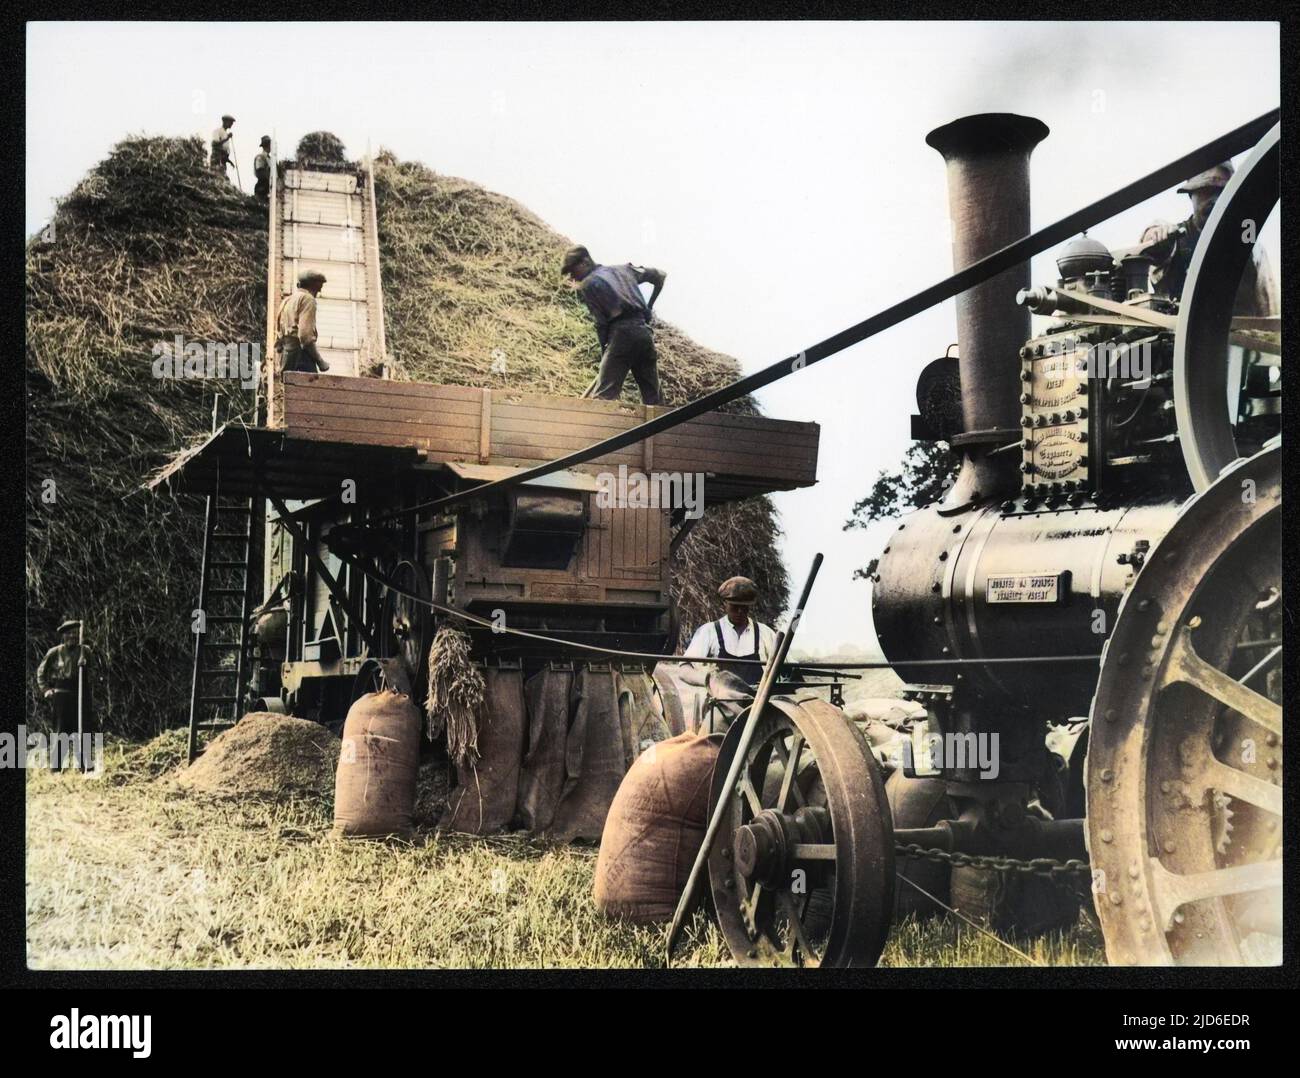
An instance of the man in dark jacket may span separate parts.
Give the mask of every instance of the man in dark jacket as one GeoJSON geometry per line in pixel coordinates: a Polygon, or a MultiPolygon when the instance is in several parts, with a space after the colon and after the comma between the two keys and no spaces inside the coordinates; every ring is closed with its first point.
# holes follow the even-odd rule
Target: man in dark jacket
{"type": "MultiPolygon", "coordinates": [[[[58,771],[66,768],[71,761],[62,751],[78,733],[78,708],[81,710],[81,731],[87,734],[94,733],[96,729],[91,691],[92,672],[88,650],[80,643],[81,621],[67,620],[58,627],[63,641],[46,652],[36,672],[38,690],[51,707],[53,724],[50,766],[58,771]]],[[[79,756],[85,752],[84,745],[77,745],[74,752],[79,756]]]]}
{"type": "Polygon", "coordinates": [[[633,374],[645,404],[656,405],[662,403],[657,371],[657,356],[650,327],[653,306],[664,284],[667,275],[658,269],[630,265],[608,266],[596,264],[585,247],[576,245],[566,253],[561,268],[563,273],[576,283],[580,295],[593,316],[603,353],[594,396],[600,399],[618,399],[629,370],[633,374]],[[645,283],[652,284],[652,294],[647,302],[638,287],[645,283]]]}
{"type": "Polygon", "coordinates": [[[272,144],[270,136],[263,136],[260,142],[260,149],[254,160],[254,172],[256,179],[254,194],[261,202],[265,203],[269,202],[272,163],[270,153],[272,144]]]}

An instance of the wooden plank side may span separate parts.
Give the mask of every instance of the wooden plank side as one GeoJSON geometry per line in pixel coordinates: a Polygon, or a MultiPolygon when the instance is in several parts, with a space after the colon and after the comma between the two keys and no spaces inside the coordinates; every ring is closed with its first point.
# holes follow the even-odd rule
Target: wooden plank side
{"type": "Polygon", "coordinates": [[[471,431],[469,437],[458,439],[439,436],[447,433],[445,428],[421,428],[411,424],[400,427],[364,422],[346,427],[313,419],[307,419],[289,427],[288,432],[294,438],[352,442],[359,444],[399,446],[409,446],[456,455],[447,459],[477,460],[477,440],[471,431]]]}
{"type": "Polygon", "coordinates": [[[291,425],[295,418],[358,419],[426,424],[432,427],[472,430],[477,437],[479,426],[478,416],[424,409],[402,409],[383,406],[382,402],[368,404],[363,401],[307,401],[294,397],[287,402],[286,414],[291,425]]]}
{"type": "Polygon", "coordinates": [[[816,455],[816,441],[790,434],[775,434],[769,438],[750,431],[741,437],[715,438],[703,438],[669,429],[668,433],[655,435],[654,441],[666,449],[687,453],[771,456],[797,456],[801,459],[816,455]]]}
{"type": "Polygon", "coordinates": [[[554,408],[505,402],[495,399],[493,411],[503,419],[530,421],[545,421],[561,425],[577,424],[606,432],[604,437],[630,429],[640,423],[639,416],[613,414],[595,409],[581,406],[582,402],[576,402],[580,406],[571,408],[554,408]]]}
{"type": "MultiPolygon", "coordinates": [[[[545,446],[530,446],[511,443],[494,443],[491,464],[518,467],[532,467],[552,459],[559,454],[548,450],[545,446]]],[[[634,453],[628,449],[618,453],[589,462],[585,470],[599,472],[625,463],[631,470],[637,468],[639,463],[634,453]]]]}
{"type": "Polygon", "coordinates": [[[481,408],[478,402],[453,398],[413,395],[395,396],[382,391],[373,391],[372,387],[379,384],[380,380],[367,378],[349,379],[353,384],[347,388],[314,386],[310,387],[297,386],[288,389],[291,400],[323,403],[354,402],[365,406],[391,408],[433,414],[449,413],[477,416],[481,408]]]}
{"type": "Polygon", "coordinates": [[[298,372],[289,372],[286,377],[286,385],[314,386],[381,393],[397,396],[416,396],[468,400],[477,403],[483,390],[476,387],[367,378],[362,379],[318,373],[298,372]]]}

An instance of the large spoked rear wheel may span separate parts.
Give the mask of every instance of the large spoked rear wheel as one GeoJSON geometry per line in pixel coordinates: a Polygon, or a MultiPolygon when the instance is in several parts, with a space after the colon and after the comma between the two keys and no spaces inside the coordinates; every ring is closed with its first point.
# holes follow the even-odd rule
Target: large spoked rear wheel
{"type": "Polygon", "coordinates": [[[801,701],[773,699],[759,719],[735,788],[721,789],[738,744],[743,721],[734,722],[724,742],[715,770],[712,804],[725,799],[726,813],[709,861],[711,889],[720,927],[735,958],[742,965],[764,966],[843,967],[874,965],[883,949],[893,915],[894,839],[879,766],[858,728],[840,710],[817,698],[801,701]]]}
{"type": "Polygon", "coordinates": [[[1096,904],[1112,964],[1260,965],[1281,962],[1282,792],[1280,450],[1274,448],[1242,461],[1186,506],[1177,524],[1159,544],[1123,604],[1106,650],[1092,712],[1087,769],[1087,824],[1096,904]]]}

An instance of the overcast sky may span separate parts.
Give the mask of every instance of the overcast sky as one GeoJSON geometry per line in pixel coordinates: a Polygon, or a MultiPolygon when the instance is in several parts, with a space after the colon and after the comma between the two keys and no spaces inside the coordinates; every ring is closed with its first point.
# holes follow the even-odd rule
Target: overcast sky
{"type": "MultiPolygon", "coordinates": [[[[382,147],[514,197],[602,260],[653,264],[671,274],[656,310],[701,343],[737,357],[746,371],[766,366],[946,276],[951,269],[943,160],[923,142],[929,129],[968,113],[1008,110],[1040,118],[1052,131],[1032,158],[1033,221],[1044,225],[1279,104],[1278,30],[1275,24],[1037,23],[532,24],[28,24],[25,218],[29,235],[49,217],[53,203],[126,134],[208,134],[225,111],[237,116],[235,145],[247,188],[258,137],[272,133],[286,156],[303,133],[324,128],[340,136],[353,156],[382,147]]],[[[817,549],[828,558],[799,636],[807,647],[826,649],[871,638],[868,586],[849,577],[879,551],[884,533],[840,531],[853,503],[906,449],[916,373],[955,340],[953,305],[946,304],[762,391],[767,414],[822,424],[819,484],[778,498],[787,564],[797,587],[817,549]]],[[[1092,231],[1112,248],[1133,243],[1149,220],[1187,217],[1187,198],[1170,191],[1092,231]]],[[[1056,279],[1050,254],[1034,261],[1035,284],[1056,279]]],[[[1263,238],[1277,252],[1275,220],[1263,238]]]]}

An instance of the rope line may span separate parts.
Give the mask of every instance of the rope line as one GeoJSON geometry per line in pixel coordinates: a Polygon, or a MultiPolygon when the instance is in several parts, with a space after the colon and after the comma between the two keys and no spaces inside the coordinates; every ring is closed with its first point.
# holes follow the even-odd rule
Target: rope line
{"type": "MultiPolygon", "coordinates": [[[[562,639],[520,629],[514,629],[411,592],[394,584],[358,561],[343,559],[368,578],[410,601],[418,603],[442,614],[458,618],[489,630],[498,635],[510,635],[554,646],[579,650],[608,657],[643,662],[649,661],[671,663],[705,663],[710,665],[751,666],[751,660],[716,657],[701,658],[688,656],[628,651],[562,639]]],[[[888,669],[911,666],[976,666],[1031,663],[1100,662],[1100,656],[1061,655],[1057,656],[939,659],[838,663],[822,661],[783,664],[783,669],[805,670],[814,674],[827,671],[865,669],[888,669]]]]}

